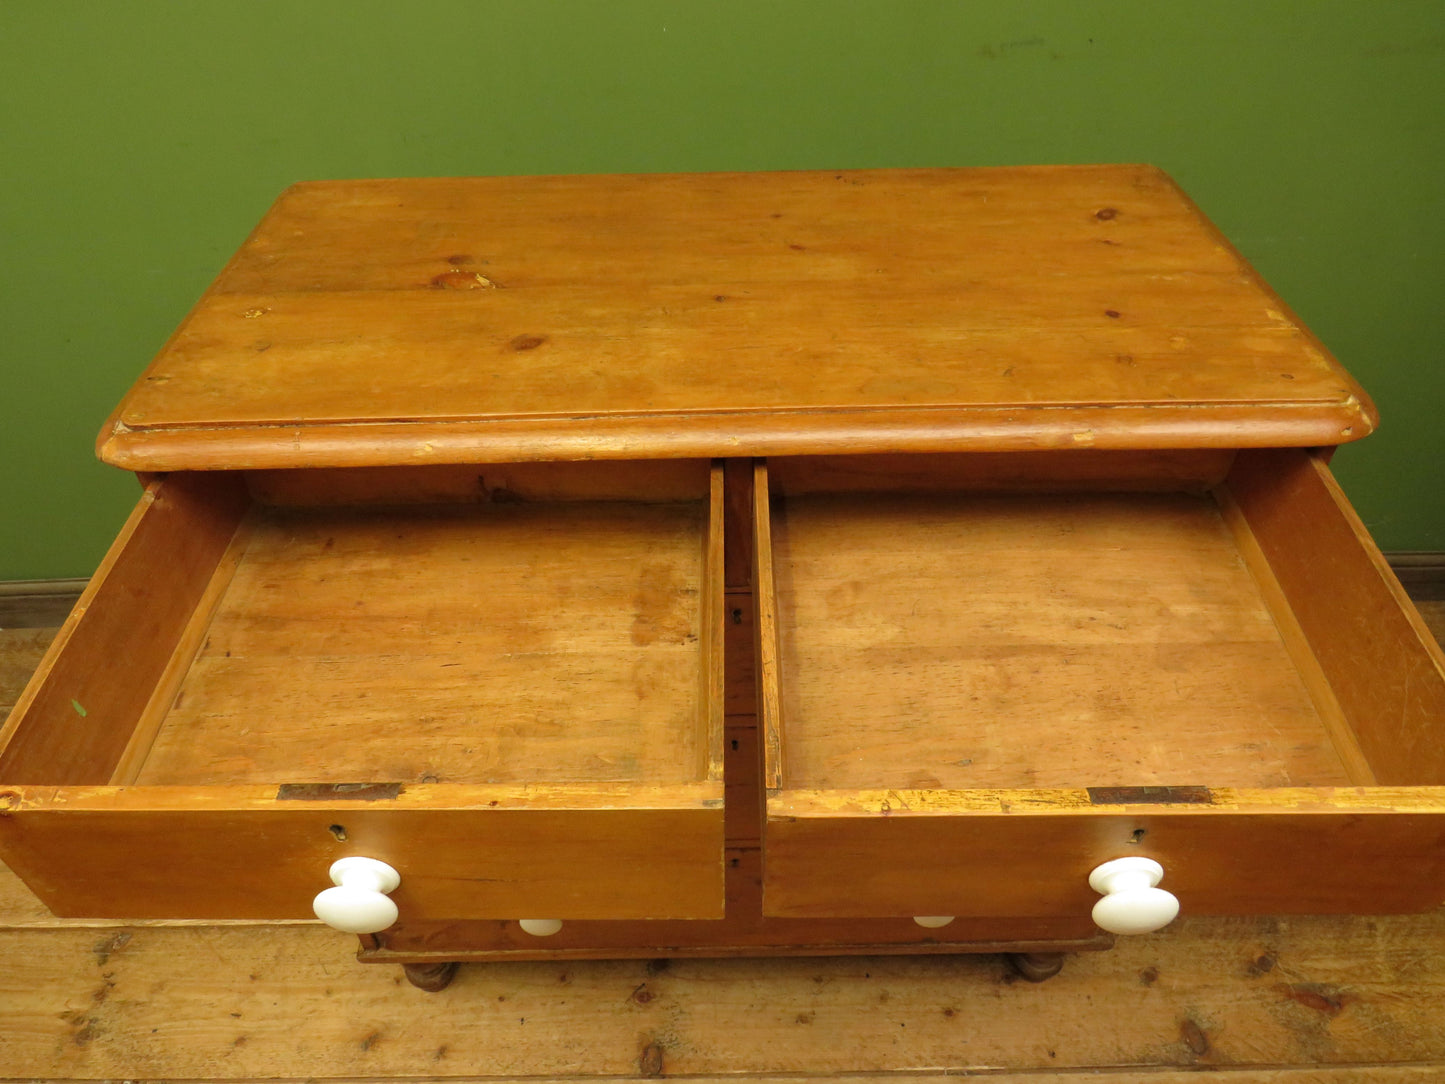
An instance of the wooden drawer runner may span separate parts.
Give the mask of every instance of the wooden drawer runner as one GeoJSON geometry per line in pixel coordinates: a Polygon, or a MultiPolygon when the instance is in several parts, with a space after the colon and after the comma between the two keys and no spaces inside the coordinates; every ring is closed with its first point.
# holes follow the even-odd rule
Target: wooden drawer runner
{"type": "Polygon", "coordinates": [[[305,918],[336,857],[359,853],[391,863],[403,876],[394,898],[407,918],[718,918],[723,910],[722,469],[697,460],[670,463],[177,474],[154,480],[3,732],[0,838],[6,858],[57,915],[135,918],[305,918]]]}
{"type": "Polygon", "coordinates": [[[1366,913],[1430,909],[1445,897],[1445,661],[1317,455],[1293,450],[1124,456],[1100,453],[776,460],[755,473],[755,515],[765,787],[764,912],[778,916],[1085,915],[1096,898],[1088,872],[1103,861],[1137,854],[1158,860],[1185,913],[1366,913]]]}

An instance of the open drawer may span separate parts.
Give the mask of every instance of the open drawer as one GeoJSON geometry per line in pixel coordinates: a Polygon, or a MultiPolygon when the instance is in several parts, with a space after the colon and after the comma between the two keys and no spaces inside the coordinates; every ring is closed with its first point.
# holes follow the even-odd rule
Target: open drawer
{"type": "Polygon", "coordinates": [[[334,859],[359,854],[390,863],[402,876],[393,898],[406,918],[718,918],[723,913],[722,646],[722,467],[699,461],[170,474],[153,480],[0,736],[0,844],[4,858],[57,915],[133,918],[306,918],[334,859]]]}
{"type": "Polygon", "coordinates": [[[1090,452],[776,459],[755,469],[755,510],[761,714],[766,795],[764,912],[777,916],[1086,915],[1100,897],[1088,882],[1095,866],[1124,856],[1154,859],[1185,914],[1407,912],[1445,902],[1445,660],[1317,454],[1289,449],[1139,453],[1090,452]]]}

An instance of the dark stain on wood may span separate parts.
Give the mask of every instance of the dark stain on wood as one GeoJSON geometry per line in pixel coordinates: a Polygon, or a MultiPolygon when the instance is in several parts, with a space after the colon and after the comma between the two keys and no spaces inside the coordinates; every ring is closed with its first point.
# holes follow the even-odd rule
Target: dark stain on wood
{"type": "Polygon", "coordinates": [[[1194,1019],[1187,1017],[1180,1021],[1180,1040],[1188,1052],[1195,1057],[1203,1056],[1209,1053],[1211,1049],[1211,1044],[1208,1034],[1194,1019]]]}
{"type": "Polygon", "coordinates": [[[657,1077],[664,1074],[664,1049],[658,1042],[649,1042],[643,1048],[639,1056],[639,1075],[645,1077],[657,1077]]]}
{"type": "Polygon", "coordinates": [[[629,999],[640,1005],[647,1005],[657,996],[651,991],[647,989],[645,982],[636,987],[632,992],[629,999]]]}
{"type": "Polygon", "coordinates": [[[72,1027],[70,1039],[75,1046],[84,1048],[103,1032],[94,1017],[81,1013],[75,1012],[66,1014],[64,1018],[72,1027]]]}
{"type": "Polygon", "coordinates": [[[1087,791],[1091,805],[1166,804],[1213,804],[1213,795],[1209,788],[1201,786],[1141,786],[1137,787],[1088,787],[1087,791]]]}
{"type": "Polygon", "coordinates": [[[509,341],[509,348],[514,351],[528,351],[536,349],[548,341],[548,337],[544,335],[524,334],[515,337],[509,341]]]}
{"type": "Polygon", "coordinates": [[[94,991],[91,996],[92,1002],[97,1005],[104,1003],[112,990],[116,984],[113,973],[109,972],[102,976],[103,980],[102,985],[94,991]]]}
{"type": "Polygon", "coordinates": [[[1246,970],[1249,977],[1259,977],[1272,971],[1276,965],[1276,960],[1274,956],[1266,952],[1261,954],[1251,961],[1246,970]]]}
{"type": "Polygon", "coordinates": [[[403,791],[403,786],[400,782],[386,783],[338,783],[282,784],[277,791],[276,800],[316,801],[340,799],[366,801],[389,800],[396,799],[403,791]]]}
{"type": "Polygon", "coordinates": [[[109,937],[104,938],[96,943],[92,950],[96,957],[97,966],[104,966],[110,959],[112,954],[125,947],[132,939],[132,934],[128,932],[119,932],[109,937]]]}
{"type": "Polygon", "coordinates": [[[1359,998],[1355,995],[1341,991],[1337,988],[1326,984],[1298,983],[1294,984],[1279,984],[1276,988],[1284,997],[1330,1018],[1337,1016],[1349,1005],[1359,998]]]}

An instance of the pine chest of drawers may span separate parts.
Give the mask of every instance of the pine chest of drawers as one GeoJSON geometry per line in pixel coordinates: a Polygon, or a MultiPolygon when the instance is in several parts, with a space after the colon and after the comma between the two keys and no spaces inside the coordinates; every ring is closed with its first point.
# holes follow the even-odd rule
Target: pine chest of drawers
{"type": "Polygon", "coordinates": [[[121,918],[297,919],[316,913],[362,937],[362,959],[400,961],[424,984],[455,960],[555,956],[1011,950],[1032,961],[1191,913],[1418,912],[1445,901],[1445,664],[1327,469],[1328,451],[1373,429],[1374,410],[1355,384],[1165,176],[1148,166],[330,182],[298,185],[283,195],[103,428],[100,457],[141,476],[143,496],[0,738],[2,855],[56,914],[121,918]]]}

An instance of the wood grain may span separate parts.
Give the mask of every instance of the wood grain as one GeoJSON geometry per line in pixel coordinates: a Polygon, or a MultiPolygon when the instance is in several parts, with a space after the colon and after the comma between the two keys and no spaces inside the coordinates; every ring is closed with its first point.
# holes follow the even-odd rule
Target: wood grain
{"type": "Polygon", "coordinates": [[[1362,748],[1351,721],[1342,708],[1326,673],[1298,619],[1290,602],[1242,511],[1227,487],[1221,485],[1213,492],[1241,558],[1251,573],[1284,643],[1350,781],[1361,786],[1376,786],[1379,781],[1362,748]]]}
{"type": "Polygon", "coordinates": [[[233,534],[246,505],[238,478],[180,476],[152,482],[84,591],[0,733],[0,778],[8,782],[93,784],[109,778],[147,702],[233,534]]]}
{"type": "Polygon", "coordinates": [[[1440,721],[1445,718],[1445,656],[1320,457],[1291,450],[1243,453],[1227,483],[1281,586],[1376,775],[1382,783],[1438,785],[1445,781],[1445,744],[1440,739],[1440,721]]]}
{"type": "MultiPolygon", "coordinates": [[[[909,917],[885,919],[798,919],[765,915],[762,903],[761,768],[757,723],[750,688],[746,714],[729,715],[723,751],[726,908],[721,918],[709,921],[586,921],[566,923],[560,932],[541,941],[522,932],[516,923],[429,919],[408,914],[392,927],[363,941],[362,959],[373,962],[416,963],[463,960],[506,961],[536,959],[768,955],[870,955],[880,953],[1078,951],[1107,948],[1113,939],[1100,933],[1082,912],[1060,917],[986,916],[959,920],[944,930],[919,928],[909,917]]],[[[754,669],[744,662],[752,655],[751,622],[731,626],[729,664],[732,685],[754,669]]]]}
{"type": "MultiPolygon", "coordinates": [[[[724,782],[724,752],[727,687],[726,658],[726,566],[725,561],[726,499],[723,461],[713,463],[709,474],[704,523],[701,532],[698,581],[698,688],[694,726],[696,730],[696,778],[720,784],[724,782]]],[[[639,606],[634,616],[634,641],[639,624],[650,620],[645,609],[639,606]]]]}
{"type": "Polygon", "coordinates": [[[1104,1080],[1177,1082],[1215,1068],[1241,1084],[1350,1084],[1437,1079],[1445,1058],[1445,923],[1436,915],[1389,919],[1194,920],[1155,936],[1122,940],[1112,952],[1080,955],[1042,987],[1016,980],[997,957],[583,962],[464,966],[447,992],[431,997],[404,985],[399,968],[356,966],[341,938],[324,928],[0,931],[0,998],[8,1075],[64,1079],[491,1079],[636,1079],[666,1076],[802,1080],[886,1076],[939,1083],[967,1072],[1073,1084],[1073,1074],[1105,1069],[1104,1080]]]}
{"type": "Polygon", "coordinates": [[[1162,172],[1143,166],[320,182],[293,187],[281,198],[116,412],[99,441],[103,458],[131,469],[316,466],[811,453],[831,447],[862,451],[887,428],[892,451],[1022,447],[1157,447],[1328,444],[1362,437],[1374,427],[1374,409],[1350,380],[1162,172]]]}
{"type": "MultiPolygon", "coordinates": [[[[804,465],[795,481],[822,491],[758,501],[759,548],[776,590],[776,668],[761,667],[767,786],[764,911],[773,916],[1083,914],[1093,903],[1087,872],[1103,860],[1138,853],[1159,859],[1186,914],[1423,910],[1445,901],[1439,841],[1445,831],[1445,792],[1438,787],[1331,788],[1374,780],[1338,698],[1332,658],[1316,652],[1311,626],[1326,610],[1293,621],[1289,606],[1303,583],[1325,598],[1340,566],[1354,579],[1375,568],[1358,532],[1321,528],[1308,558],[1279,575],[1270,549],[1289,548],[1271,516],[1302,527],[1325,512],[1277,487],[1260,496],[1259,478],[1288,478],[1295,461],[1319,479],[1307,453],[1279,452],[1233,468],[1247,482],[1241,511],[1201,494],[1089,492],[1061,475],[1063,493],[995,494],[949,491],[948,471],[911,472],[906,494],[876,493],[895,461],[851,478],[804,465]],[[1180,805],[1166,790],[1193,785],[1201,797],[1180,805]]],[[[1423,628],[1404,599],[1385,591],[1348,598],[1353,608],[1327,634],[1342,652],[1351,637],[1376,642],[1397,628],[1417,652],[1423,628]]],[[[772,472],[759,468],[758,491],[768,488],[772,472]]],[[[1356,663],[1346,680],[1367,681],[1356,663]]]]}
{"type": "Polygon", "coordinates": [[[251,540],[254,517],[242,518],[216,565],[151,692],[108,781],[113,785],[126,785],[135,783],[185,679],[203,644],[216,609],[224,596],[251,540]]]}
{"type": "MultiPolygon", "coordinates": [[[[1350,441],[1374,428],[1370,402],[1169,180],[1147,166],[1046,169],[325,183],[290,190],[148,371],[99,440],[103,456],[136,469],[284,469],[249,481],[269,523],[275,575],[222,596],[215,626],[164,602],[162,628],[127,629],[144,647],[138,682],[107,656],[93,689],[136,684],[111,738],[82,741],[83,778],[34,782],[101,783],[149,693],[161,708],[196,639],[203,660],[154,747],[190,783],[202,754],[251,787],[21,787],[0,792],[0,834],[29,880],[73,912],[301,915],[328,859],[353,846],[403,863],[407,950],[432,959],[451,916],[491,930],[524,907],[584,920],[660,922],[720,915],[726,854],[759,942],[785,928],[858,941],[858,913],[901,926],[910,908],[981,915],[1084,924],[1087,866],[1120,852],[1158,855],[1187,912],[1435,907],[1445,895],[1445,789],[1287,787],[1302,782],[1445,782],[1427,725],[1441,716],[1442,663],[1318,460],[1240,455],[1229,478],[1249,531],[1232,535],[1204,497],[1117,492],[1215,483],[1236,448],[1350,441]],[[566,782],[527,781],[581,748],[574,735],[510,720],[525,750],[496,749],[475,783],[409,784],[383,800],[278,801],[279,770],[345,757],[379,728],[400,734],[415,666],[384,650],[400,637],[478,625],[459,564],[533,556],[523,543],[470,547],[448,531],[522,520],[563,496],[528,466],[475,470],[486,461],[732,456],[734,483],[699,500],[691,462],[643,499],[681,484],[694,518],[671,547],[629,524],[617,567],[661,549],[689,592],[691,744],[662,751],[682,772],[647,763],[560,769],[566,782]],[[1026,455],[880,467],[925,489],[957,471],[972,489],[1070,489],[1070,496],[870,497],[869,471],[811,462],[818,497],[790,496],[772,525],[764,470],[755,497],[764,731],[741,710],[740,667],[720,672],[717,647],[750,631],[726,618],[749,581],[745,548],[718,545],[726,505],[733,535],[747,520],[739,456],[981,451],[1026,455]],[[344,550],[322,585],[281,569],[291,523],[331,524],[360,541],[381,517],[438,543],[451,574],[416,583],[394,562],[344,550]],[[1044,788],[1034,762],[1143,781],[1209,783],[1198,804],[1161,805],[1044,788]],[[968,752],[943,763],[893,724],[913,713],[983,732],[980,748],[1005,751],[993,789],[979,784],[968,752]],[[958,660],[972,650],[1004,682],[976,707],[958,660]],[[766,820],[734,769],[759,765],[761,747],[774,795],[766,820]],[[793,917],[762,917],[755,837],[767,825],[769,903],[793,917]],[[268,712],[237,708],[212,734],[204,713],[226,703],[226,680],[268,712]],[[819,714],[789,700],[817,649],[819,714]],[[996,525],[1020,520],[1085,536],[1055,545],[996,525]],[[963,507],[996,535],[974,549],[957,541],[963,507]],[[247,727],[260,715],[279,752],[255,760],[247,727]],[[804,622],[799,571],[829,586],[804,622]],[[168,881],[126,878],[136,854],[172,872],[168,881]],[[286,596],[333,611],[301,629],[286,596]],[[836,637],[789,656],[797,627],[836,637]],[[1153,710],[1184,720],[1160,747],[1153,710]],[[380,511],[400,498],[466,507],[380,511]],[[293,472],[299,467],[387,467],[378,473],[293,472]],[[345,696],[393,704],[344,715],[345,696]],[[404,607],[368,588],[400,581],[404,607]],[[1131,740],[1095,748],[1121,721],[1131,740]],[[358,725],[317,733],[321,714],[358,725]],[[821,523],[818,555],[796,544],[821,523]],[[972,625],[929,641],[961,612],[972,625]],[[926,537],[900,537],[899,509],[926,537]]],[[[508,1078],[951,1078],[972,1070],[1058,1080],[1225,1069],[1250,1082],[1434,1079],[1443,1066],[1441,913],[1410,919],[1192,920],[1071,964],[1044,989],[1013,982],[997,962],[924,959],[525,964],[471,969],[435,1000],[403,987],[395,969],[351,967],[348,940],[314,927],[0,931],[0,1076],[106,1079],[508,1078]]],[[[514,630],[563,632],[577,665],[570,709],[644,720],[675,683],[635,665],[619,703],[577,692],[632,651],[619,626],[555,616],[588,591],[654,613],[588,564],[585,577],[543,572],[540,621],[497,588],[514,630]]],[[[380,741],[399,778],[457,776],[424,719],[411,747],[380,741]]],[[[82,605],[59,641],[126,660],[127,641],[82,605]]],[[[472,672],[439,699],[492,718],[489,678],[534,688],[527,674],[472,672]]],[[[65,706],[60,685],[93,677],[57,652],[19,712],[65,706]]],[[[21,766],[56,763],[60,742],[11,724],[21,766]]],[[[177,598],[205,590],[207,561],[177,563],[177,598]]],[[[590,559],[585,530],[562,516],[566,543],[590,559]]],[[[639,736],[653,752],[677,731],[660,724],[639,736]]],[[[512,646],[461,642],[467,659],[512,646]]],[[[567,476],[590,487],[595,465],[578,462],[567,476]]]]}
{"type": "Polygon", "coordinates": [[[1436,909],[1445,901],[1445,789],[1411,788],[1382,792],[1315,789],[1217,792],[1205,805],[1095,804],[1086,792],[953,792],[896,790],[866,792],[783,791],[768,800],[764,910],[778,916],[953,914],[1067,915],[1088,913],[1098,898],[1087,883],[1090,870],[1107,859],[1136,855],[1153,858],[1165,868],[1165,887],[1179,898],[1182,914],[1243,914],[1403,913],[1436,909]]]}
{"type": "Polygon", "coordinates": [[[1262,600],[1210,498],[1185,495],[1007,496],[961,495],[792,497],[773,510],[773,546],[778,595],[784,786],[792,788],[1170,785],[1252,786],[1325,785],[1350,781],[1262,600]]]}
{"type": "Polygon", "coordinates": [[[319,468],[388,466],[398,464],[465,464],[483,459],[525,462],[632,458],[643,453],[666,459],[689,457],[959,452],[980,449],[1003,451],[1074,450],[1082,447],[1131,450],[1305,446],[1354,439],[1361,429],[1355,406],[1340,409],[1339,417],[1321,419],[1317,410],[1285,404],[1269,411],[1268,425],[1260,424],[1261,407],[1223,405],[1204,411],[1168,411],[1153,405],[1071,407],[1064,426],[1054,408],[1030,406],[980,407],[967,410],[928,407],[757,414],[653,414],[425,423],[322,424],[286,429],[290,439],[278,441],[276,428],[118,430],[97,449],[105,460],[124,467],[142,463],[151,471],[289,469],[302,462],[319,468]]]}
{"type": "MultiPolygon", "coordinates": [[[[1235,1084],[1413,1084],[1436,1079],[1439,1068],[1434,1065],[1370,1065],[1273,1069],[1231,1068],[1228,1079],[1235,1084]]],[[[1024,1081],[1068,1084],[1197,1084],[1197,1070],[1146,1070],[1124,1067],[1059,1072],[1050,1070],[1011,1072],[990,1069],[967,1075],[985,1075],[998,1084],[1019,1084],[1024,1081]]],[[[903,1076],[920,1084],[954,1084],[958,1074],[905,1071],[891,1072],[777,1075],[766,1074],[698,1075],[687,1078],[700,1084],[728,1084],[737,1080],[760,1084],[817,1084],[842,1078],[867,1083],[898,1080],[903,1076]]],[[[483,1084],[565,1084],[585,1077],[408,1077],[410,1084],[483,1084]]],[[[644,1050],[645,1058],[639,1058],[638,1072],[647,1073],[658,1064],[666,1064],[662,1046],[650,1044],[644,1050]]],[[[657,1077],[642,1075],[638,1076],[612,1076],[605,1079],[631,1084],[657,1077]]],[[[367,1084],[375,1078],[330,1078],[355,1084],[367,1084]]],[[[1189,1031],[1189,1039],[1198,1045],[1199,1040],[1189,1031]]]]}
{"type": "MultiPolygon", "coordinates": [[[[1015,980],[1003,962],[988,957],[575,963],[463,967],[451,989],[433,998],[405,986],[396,967],[355,966],[349,940],[317,927],[65,929],[10,875],[0,870],[0,1039],[5,1075],[29,1079],[386,1079],[549,1083],[595,1078],[656,1079],[641,1073],[691,1073],[700,1084],[745,1080],[760,1084],[838,1080],[943,1084],[972,1069],[1001,1084],[1108,1082],[1191,1084],[1203,1068],[1227,1069],[1234,1084],[1423,1084],[1445,1075],[1445,914],[1360,918],[1183,919],[1159,935],[1120,940],[1113,951],[1070,959],[1061,975],[1038,988],[1015,980]],[[306,1034],[298,1041],[297,1014],[307,1018],[306,1034]]],[[[34,666],[44,650],[38,634],[6,655],[21,672],[34,666]]],[[[17,696],[22,681],[0,684],[17,696]]]]}
{"type": "Polygon", "coordinates": [[[782,785],[785,760],[790,744],[785,729],[783,691],[791,676],[782,672],[782,653],[776,560],[773,551],[776,534],[772,521],[772,504],[767,464],[759,460],[755,467],[753,490],[754,587],[756,611],[755,646],[754,654],[757,685],[757,710],[762,750],[762,786],[764,793],[770,793],[782,785]]]}
{"type": "Polygon", "coordinates": [[[312,897],[328,884],[325,872],[336,858],[357,854],[378,858],[398,868],[403,884],[393,895],[403,914],[420,919],[550,917],[571,918],[718,918],[724,901],[722,785],[710,782],[680,786],[600,785],[487,787],[443,784],[406,787],[388,798],[285,800],[274,787],[205,787],[9,788],[0,794],[0,844],[7,862],[54,913],[68,917],[280,919],[310,918],[312,897]],[[144,856],[145,876],[137,876],[137,856],[144,856]]]}
{"type": "Polygon", "coordinates": [[[253,500],[267,506],[311,508],[329,506],[444,504],[514,504],[524,502],[592,500],[661,502],[693,500],[708,491],[710,466],[706,460],[680,460],[519,463],[471,463],[451,465],[368,467],[341,470],[320,468],[250,471],[244,476],[253,500]]]}
{"type": "Polygon", "coordinates": [[[747,589],[751,587],[753,568],[752,490],[754,468],[752,460],[744,458],[729,458],[724,461],[726,539],[725,553],[726,571],[726,584],[729,589],[747,589]]]}
{"type": "Polygon", "coordinates": [[[1231,449],[1195,449],[1119,451],[1071,449],[1064,453],[1048,452],[828,455],[769,458],[770,491],[779,496],[827,493],[1038,492],[1084,491],[1121,492],[1201,492],[1223,481],[1236,455],[1231,449]]]}
{"type": "Polygon", "coordinates": [[[985,916],[960,918],[943,929],[922,929],[908,916],[885,918],[794,918],[765,915],[761,906],[761,868],[765,859],[755,844],[727,850],[727,914],[714,921],[582,921],[565,923],[562,930],[543,941],[523,933],[515,922],[404,920],[376,936],[377,948],[364,950],[358,958],[366,962],[401,963],[458,960],[497,962],[543,959],[554,960],[798,955],[802,956],[1059,951],[1107,950],[1115,939],[1097,929],[1084,911],[1072,916],[985,916]]]}
{"type": "MultiPolygon", "coordinates": [[[[716,918],[723,908],[723,469],[680,464],[622,473],[632,493],[656,476],[664,498],[690,479],[692,500],[638,501],[611,484],[612,500],[532,500],[564,490],[596,496],[574,468],[550,488],[531,475],[508,499],[447,505],[254,507],[241,530],[236,524],[248,500],[237,474],[158,480],[75,613],[80,632],[62,631],[16,714],[15,735],[47,721],[59,773],[73,770],[59,758],[83,726],[60,727],[31,710],[59,678],[100,681],[73,714],[115,725],[116,707],[129,731],[108,731],[113,758],[92,777],[35,778],[46,786],[0,790],[0,844],[12,866],[55,913],[76,917],[303,919],[334,857],[365,852],[404,871],[398,902],[411,918],[716,918]],[[161,621],[147,669],[86,653],[161,621]],[[320,783],[390,782],[376,794],[328,790],[320,783]],[[77,787],[111,777],[118,757],[118,787],[77,787]]],[[[379,499],[394,480],[372,477],[364,488],[379,499]]]]}
{"type": "Polygon", "coordinates": [[[249,546],[137,780],[143,784],[394,780],[440,782],[686,781],[708,757],[707,710],[700,684],[707,505],[559,502],[394,510],[271,510],[257,517],[249,546]]]}

